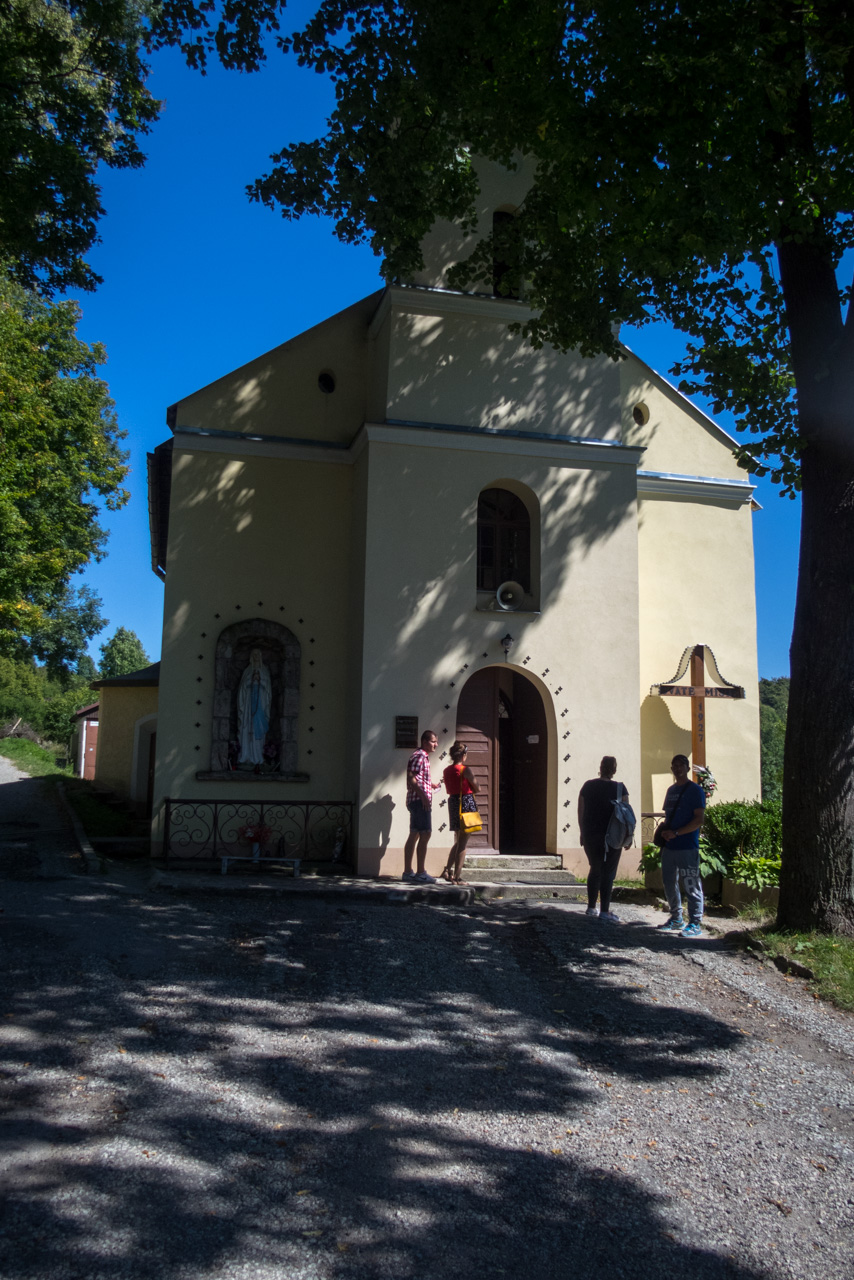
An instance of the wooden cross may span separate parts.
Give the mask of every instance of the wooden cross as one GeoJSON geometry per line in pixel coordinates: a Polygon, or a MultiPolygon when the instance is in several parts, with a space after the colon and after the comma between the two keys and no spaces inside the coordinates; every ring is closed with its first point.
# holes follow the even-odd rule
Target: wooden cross
{"type": "Polygon", "coordinates": [[[743,699],[746,695],[743,687],[731,684],[721,676],[711,649],[703,645],[688,646],[683,653],[678,670],[670,682],[652,686],[651,694],[666,697],[691,697],[692,744],[691,751],[693,765],[706,767],[706,755],[705,698],[743,699]],[[714,674],[721,684],[710,686],[704,684],[707,655],[714,674]],[[681,685],[676,683],[686,672],[690,660],[691,685],[681,685]]]}

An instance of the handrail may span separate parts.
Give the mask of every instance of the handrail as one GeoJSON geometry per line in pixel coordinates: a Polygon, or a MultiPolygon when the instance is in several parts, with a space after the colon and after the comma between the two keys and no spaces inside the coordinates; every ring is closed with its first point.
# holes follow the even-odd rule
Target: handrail
{"type": "Polygon", "coordinates": [[[349,801],[288,801],[182,798],[166,797],[165,802],[163,856],[167,859],[214,860],[257,845],[274,847],[280,852],[305,860],[354,865],[353,834],[353,803],[349,801]]]}

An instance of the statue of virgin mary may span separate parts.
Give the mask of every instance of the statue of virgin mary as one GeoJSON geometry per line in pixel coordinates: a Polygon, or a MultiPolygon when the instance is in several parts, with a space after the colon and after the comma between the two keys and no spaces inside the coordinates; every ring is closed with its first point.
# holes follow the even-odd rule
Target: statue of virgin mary
{"type": "Polygon", "coordinates": [[[269,670],[263,661],[260,649],[253,649],[247,666],[241,678],[238,690],[238,725],[240,748],[238,763],[256,765],[263,763],[266,735],[269,728],[272,693],[272,686],[269,670]]]}

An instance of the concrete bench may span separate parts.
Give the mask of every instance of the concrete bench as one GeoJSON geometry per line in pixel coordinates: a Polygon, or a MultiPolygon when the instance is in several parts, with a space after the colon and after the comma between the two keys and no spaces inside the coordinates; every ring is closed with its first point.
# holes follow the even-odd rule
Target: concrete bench
{"type": "MultiPolygon", "coordinates": [[[[250,862],[255,868],[264,865],[281,865],[286,864],[292,866],[294,878],[299,878],[300,874],[301,856],[288,855],[278,852],[271,854],[264,854],[260,852],[260,847],[256,845],[251,852],[243,853],[230,853],[221,856],[221,874],[226,875],[229,862],[250,862]]],[[[280,838],[279,849],[281,849],[283,842],[280,838]]]]}

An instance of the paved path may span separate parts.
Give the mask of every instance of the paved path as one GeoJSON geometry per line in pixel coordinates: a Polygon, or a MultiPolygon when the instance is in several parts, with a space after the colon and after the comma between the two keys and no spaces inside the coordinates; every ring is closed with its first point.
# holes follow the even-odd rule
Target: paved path
{"type": "Polygon", "coordinates": [[[851,1277],[854,1261],[853,1020],[816,1003],[804,986],[708,940],[694,946],[654,935],[649,911],[627,907],[621,928],[588,921],[577,907],[391,905],[296,898],[249,899],[149,891],[139,870],[86,876],[42,783],[0,781],[0,958],[5,976],[0,1005],[3,1117],[0,1171],[8,1210],[0,1225],[0,1272],[5,1280],[339,1280],[443,1280],[458,1276],[593,1280],[851,1277]]]}

